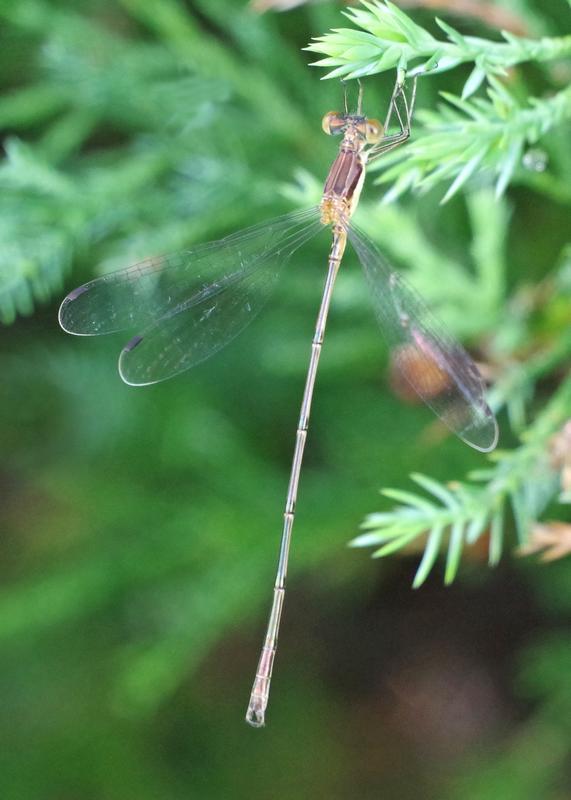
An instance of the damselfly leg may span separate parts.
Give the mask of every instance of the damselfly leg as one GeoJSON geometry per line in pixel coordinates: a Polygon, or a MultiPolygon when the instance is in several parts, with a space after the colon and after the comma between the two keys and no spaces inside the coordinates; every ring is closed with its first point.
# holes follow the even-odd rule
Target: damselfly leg
{"type": "Polygon", "coordinates": [[[404,143],[410,138],[411,133],[412,117],[416,101],[417,84],[418,76],[414,76],[412,80],[411,100],[407,100],[404,81],[397,77],[384,125],[385,134],[382,140],[368,152],[368,164],[404,143]],[[393,115],[398,119],[399,128],[398,132],[393,134],[388,133],[393,115]]]}

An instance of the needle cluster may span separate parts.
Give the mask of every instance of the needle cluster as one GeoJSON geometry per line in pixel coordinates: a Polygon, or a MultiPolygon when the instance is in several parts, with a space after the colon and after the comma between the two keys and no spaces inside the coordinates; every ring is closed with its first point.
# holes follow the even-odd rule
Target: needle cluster
{"type": "Polygon", "coordinates": [[[478,37],[464,35],[443,20],[436,18],[436,22],[446,36],[445,42],[434,37],[389,0],[361,0],[362,7],[350,8],[344,13],[356,28],[338,28],[317,38],[308,46],[307,50],[326,56],[313,64],[325,68],[334,68],[324,77],[354,79],[398,68],[413,74],[427,72],[444,72],[466,63],[475,65],[465,84],[463,96],[467,97],[477,90],[488,75],[504,75],[509,68],[527,61],[540,63],[571,55],[571,36],[531,39],[516,36],[505,31],[501,32],[504,42],[498,42],[478,37]]]}
{"type": "Polygon", "coordinates": [[[527,430],[521,444],[513,450],[496,452],[491,458],[493,466],[470,473],[470,482],[454,482],[447,485],[420,474],[413,474],[411,479],[427,493],[422,495],[407,491],[384,489],[381,494],[399,504],[391,511],[369,514],[362,526],[366,532],[353,540],[352,545],[358,547],[376,547],[373,557],[381,557],[415,545],[425,549],[412,583],[416,589],[425,581],[442,550],[446,551],[444,580],[448,585],[456,577],[463,549],[473,547],[484,538],[490,567],[498,564],[502,551],[506,515],[511,507],[520,546],[525,544],[534,525],[548,504],[558,492],[561,480],[561,467],[550,455],[552,439],[565,425],[571,406],[571,380],[569,376],[550,401],[527,430]]]}
{"type": "Polygon", "coordinates": [[[440,93],[444,100],[435,110],[426,109],[417,114],[421,129],[419,135],[406,147],[388,156],[379,166],[383,170],[379,182],[392,185],[385,200],[395,199],[409,189],[429,190],[442,182],[451,182],[440,202],[445,203],[477,173],[486,173],[495,184],[496,197],[504,193],[510,182],[532,172],[545,170],[545,155],[532,149],[547,133],[571,119],[571,86],[544,99],[530,98],[524,106],[497,78],[490,76],[487,97],[462,98],[447,92],[440,93]]]}

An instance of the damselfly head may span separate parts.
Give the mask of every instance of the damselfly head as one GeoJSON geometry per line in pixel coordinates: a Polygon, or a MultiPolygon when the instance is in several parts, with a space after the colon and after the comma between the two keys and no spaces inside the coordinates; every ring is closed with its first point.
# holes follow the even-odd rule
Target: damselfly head
{"type": "Polygon", "coordinates": [[[358,136],[368,144],[376,144],[383,138],[384,132],[384,127],[377,119],[370,119],[357,115],[343,114],[333,111],[326,114],[323,118],[322,123],[322,127],[325,133],[329,135],[338,135],[343,134],[350,129],[356,132],[358,136]]]}

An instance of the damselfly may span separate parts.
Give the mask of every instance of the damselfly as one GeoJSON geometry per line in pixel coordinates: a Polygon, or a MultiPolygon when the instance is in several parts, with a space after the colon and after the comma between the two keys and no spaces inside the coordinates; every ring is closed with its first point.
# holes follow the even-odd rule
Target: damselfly
{"type": "Polygon", "coordinates": [[[393,359],[410,385],[446,425],[466,443],[486,453],[495,447],[498,434],[496,421],[485,400],[483,379],[472,359],[436,319],[413,289],[388,265],[372,240],[351,222],[363,184],[367,164],[408,140],[416,92],[416,79],[409,99],[404,90],[404,76],[399,72],[384,125],[362,115],[362,89],[355,114],[349,113],[346,96],[344,113],[328,112],[322,123],[326,134],[342,136],[339,152],[329,172],[319,207],[289,214],[212,243],[167,256],[153,258],[126,269],[97,278],[71,292],[60,305],[59,320],[64,331],[80,335],[96,335],[131,329],[137,334],[124,346],[119,359],[119,373],[126,383],[139,386],[163,381],[201,362],[230,342],[259,312],[291,254],[326,226],[332,230],[332,240],[324,289],[316,325],[295,442],[271,612],[245,719],[254,726],[263,726],[283,606],[290,544],[302,461],[317,370],[334,284],[346,246],[349,239],[364,269],[375,311],[392,351],[393,359]],[[388,135],[392,115],[398,120],[398,131],[388,135]]]}

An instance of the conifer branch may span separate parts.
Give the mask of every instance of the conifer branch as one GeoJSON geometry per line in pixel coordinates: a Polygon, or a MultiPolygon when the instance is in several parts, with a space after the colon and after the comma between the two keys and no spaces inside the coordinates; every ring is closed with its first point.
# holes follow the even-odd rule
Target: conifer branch
{"type": "MultiPolygon", "coordinates": [[[[452,181],[442,200],[443,204],[457,193],[477,172],[488,171],[494,178],[496,197],[502,195],[514,176],[527,170],[544,169],[544,163],[524,165],[527,148],[535,145],[551,130],[571,119],[571,85],[547,99],[530,98],[527,106],[522,106],[500,81],[490,75],[487,99],[481,98],[464,99],[449,93],[441,93],[445,101],[434,111],[425,109],[418,112],[418,119],[422,126],[419,136],[402,148],[398,149],[377,164],[383,171],[380,182],[393,184],[385,199],[389,201],[399,196],[409,189],[429,190],[442,181],[452,181]]],[[[527,160],[534,160],[532,152],[527,160]]]]}
{"type": "Polygon", "coordinates": [[[463,97],[467,97],[477,90],[486,77],[505,74],[508,68],[527,61],[544,62],[571,55],[571,36],[543,38],[536,40],[516,36],[507,32],[501,32],[505,42],[496,42],[478,37],[465,36],[444,21],[437,19],[438,25],[446,35],[447,41],[438,40],[417,24],[399,8],[388,0],[361,0],[363,8],[350,8],[344,14],[358,28],[340,28],[317,38],[305,49],[326,56],[313,65],[332,69],[323,77],[330,78],[341,77],[349,79],[371,75],[396,68],[400,68],[413,74],[417,72],[443,72],[464,63],[473,63],[475,68],[465,84],[463,97]]]}
{"type": "Polygon", "coordinates": [[[496,565],[500,559],[504,543],[506,513],[511,506],[520,544],[526,542],[529,532],[541,513],[556,494],[559,476],[551,461],[550,441],[571,415],[571,376],[568,376],[533,424],[522,437],[521,446],[511,451],[499,451],[489,457],[494,466],[473,472],[468,476],[470,482],[443,484],[423,475],[413,474],[412,478],[427,494],[422,494],[386,488],[381,494],[399,503],[392,511],[370,514],[362,525],[366,532],[352,541],[354,547],[376,547],[374,557],[381,557],[403,549],[421,537],[426,536],[424,553],[413,582],[415,589],[425,581],[442,549],[446,549],[445,583],[450,584],[455,578],[464,546],[475,544],[486,532],[489,538],[488,549],[490,565],[496,565]]]}

